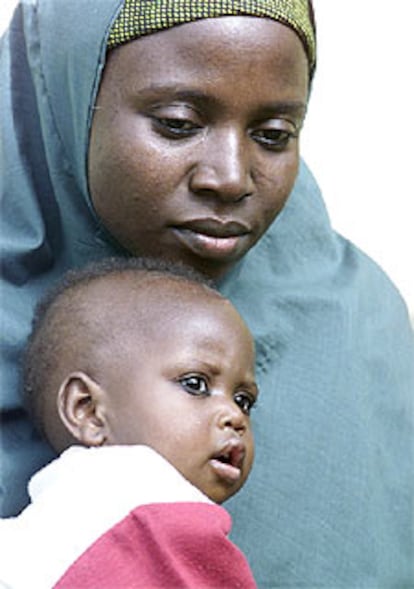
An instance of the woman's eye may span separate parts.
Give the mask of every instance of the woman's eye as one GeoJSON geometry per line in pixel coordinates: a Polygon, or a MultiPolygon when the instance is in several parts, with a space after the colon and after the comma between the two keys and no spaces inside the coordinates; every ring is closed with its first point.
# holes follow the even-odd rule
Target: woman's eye
{"type": "Polygon", "coordinates": [[[249,394],[240,392],[235,394],[234,399],[235,402],[244,414],[249,415],[255,403],[255,399],[250,395],[249,394]]]}
{"type": "Polygon", "coordinates": [[[209,393],[209,389],[207,380],[205,377],[197,375],[191,375],[180,378],[179,381],[180,385],[184,388],[185,391],[192,395],[206,395],[209,393]]]}
{"type": "Polygon", "coordinates": [[[201,127],[188,119],[178,118],[165,118],[154,118],[157,127],[165,134],[173,138],[181,138],[191,136],[195,134],[201,127]]]}
{"type": "Polygon", "coordinates": [[[251,133],[252,138],[258,143],[267,149],[277,151],[282,151],[286,149],[291,139],[297,137],[297,133],[285,130],[277,129],[260,129],[251,133]]]}

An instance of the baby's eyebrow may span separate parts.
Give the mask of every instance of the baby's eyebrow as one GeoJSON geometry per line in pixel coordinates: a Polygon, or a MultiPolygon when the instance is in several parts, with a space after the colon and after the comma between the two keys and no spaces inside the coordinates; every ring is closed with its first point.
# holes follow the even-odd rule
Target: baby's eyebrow
{"type": "Polygon", "coordinates": [[[249,388],[250,389],[254,392],[256,399],[258,398],[260,389],[259,388],[256,381],[252,381],[249,383],[247,383],[249,388]]]}

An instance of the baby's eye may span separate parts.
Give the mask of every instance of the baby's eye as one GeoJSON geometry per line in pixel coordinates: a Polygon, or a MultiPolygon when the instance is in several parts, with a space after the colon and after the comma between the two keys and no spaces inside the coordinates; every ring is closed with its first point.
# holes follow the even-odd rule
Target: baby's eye
{"type": "Polygon", "coordinates": [[[234,395],[234,400],[235,402],[244,414],[249,415],[255,403],[256,399],[251,395],[243,392],[239,392],[234,395]]]}
{"type": "Polygon", "coordinates": [[[206,378],[200,375],[189,375],[180,378],[179,381],[180,385],[184,388],[185,391],[192,395],[208,395],[209,391],[208,383],[206,378]]]}

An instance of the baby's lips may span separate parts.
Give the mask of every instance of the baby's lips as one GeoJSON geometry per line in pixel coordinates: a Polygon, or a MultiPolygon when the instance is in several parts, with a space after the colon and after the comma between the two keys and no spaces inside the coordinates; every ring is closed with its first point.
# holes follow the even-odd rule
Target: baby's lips
{"type": "Polygon", "coordinates": [[[225,443],[219,452],[218,452],[212,457],[221,462],[229,464],[232,466],[241,470],[246,452],[244,443],[240,439],[232,438],[225,443]]]}

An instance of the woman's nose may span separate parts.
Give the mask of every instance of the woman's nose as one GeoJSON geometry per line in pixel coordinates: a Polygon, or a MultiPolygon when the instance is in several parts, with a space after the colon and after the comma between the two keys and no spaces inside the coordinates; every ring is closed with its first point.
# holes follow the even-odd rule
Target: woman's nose
{"type": "Polygon", "coordinates": [[[211,134],[205,138],[202,145],[190,179],[190,187],[193,193],[203,196],[214,196],[225,202],[238,202],[253,194],[254,187],[248,146],[244,138],[239,136],[238,131],[226,129],[211,134]]]}

